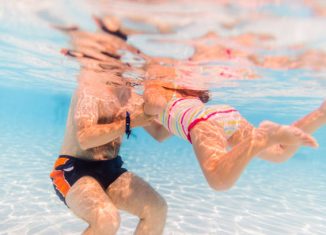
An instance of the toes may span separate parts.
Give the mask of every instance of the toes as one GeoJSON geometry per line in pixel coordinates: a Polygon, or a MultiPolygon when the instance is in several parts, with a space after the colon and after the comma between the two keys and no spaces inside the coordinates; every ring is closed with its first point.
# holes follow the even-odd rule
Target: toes
{"type": "Polygon", "coordinates": [[[314,148],[318,147],[318,143],[314,137],[313,137],[309,134],[304,133],[303,131],[299,130],[300,131],[295,131],[299,134],[298,136],[302,142],[303,145],[311,147],[316,147],[314,148]]]}
{"type": "Polygon", "coordinates": [[[317,148],[319,146],[318,143],[313,137],[308,135],[305,139],[303,143],[305,145],[311,147],[317,148]]]}

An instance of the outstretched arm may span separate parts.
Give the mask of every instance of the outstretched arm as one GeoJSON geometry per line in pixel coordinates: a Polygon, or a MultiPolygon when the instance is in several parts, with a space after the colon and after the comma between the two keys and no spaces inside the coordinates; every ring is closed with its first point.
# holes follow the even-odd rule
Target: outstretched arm
{"type": "MultiPolygon", "coordinates": [[[[125,132],[126,125],[125,123],[125,119],[119,120],[115,120],[114,122],[107,124],[98,124],[98,99],[94,96],[83,93],[79,97],[76,105],[75,116],[75,121],[77,128],[77,136],[80,146],[84,150],[100,146],[108,143],[123,135],[125,132]]],[[[131,128],[148,125],[155,118],[145,114],[141,108],[139,110],[131,115],[131,128]]]]}
{"type": "Polygon", "coordinates": [[[121,136],[124,134],[124,122],[121,120],[108,124],[98,124],[98,120],[99,116],[98,111],[98,99],[94,96],[87,94],[83,91],[77,96],[74,118],[76,124],[77,132],[77,138],[81,148],[84,150],[91,148],[97,147],[108,143],[121,136]]]}

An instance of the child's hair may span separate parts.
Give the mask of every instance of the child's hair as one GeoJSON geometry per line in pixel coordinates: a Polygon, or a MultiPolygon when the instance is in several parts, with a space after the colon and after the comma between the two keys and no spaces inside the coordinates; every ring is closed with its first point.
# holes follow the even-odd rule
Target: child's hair
{"type": "Polygon", "coordinates": [[[207,103],[210,99],[210,94],[208,90],[200,90],[184,89],[177,89],[178,92],[183,95],[187,96],[191,96],[198,97],[203,103],[207,103]]]}
{"type": "Polygon", "coordinates": [[[199,98],[203,103],[207,103],[210,99],[210,94],[209,90],[199,90],[183,88],[173,88],[165,86],[162,86],[164,89],[173,90],[179,93],[184,96],[190,96],[199,98]]]}

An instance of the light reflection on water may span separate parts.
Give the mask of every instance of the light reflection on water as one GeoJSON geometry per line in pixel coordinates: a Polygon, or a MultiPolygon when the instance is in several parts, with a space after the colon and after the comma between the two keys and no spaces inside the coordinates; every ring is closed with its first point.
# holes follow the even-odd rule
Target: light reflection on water
{"type": "MultiPolygon", "coordinates": [[[[55,4],[50,1],[27,1],[14,6],[11,2],[5,2],[0,11],[0,20],[7,23],[0,25],[0,131],[0,154],[0,181],[5,185],[0,188],[0,234],[78,234],[86,225],[69,213],[53,192],[48,175],[61,143],[71,91],[75,86],[75,77],[78,71],[79,65],[73,61],[62,57],[58,52],[60,48],[69,45],[66,37],[48,27],[48,22],[57,23],[78,23],[91,30],[89,5],[72,1],[66,4],[60,1],[55,4]],[[19,25],[19,30],[13,27],[19,25]]],[[[189,144],[175,137],[162,144],[156,143],[141,131],[137,131],[135,137],[125,143],[121,153],[125,160],[127,167],[152,184],[167,200],[170,208],[165,234],[323,234],[326,229],[326,187],[325,183],[326,165],[325,157],[326,147],[326,133],[324,128],[316,134],[321,146],[318,150],[302,149],[293,159],[282,165],[271,165],[256,159],[248,168],[234,189],[224,193],[216,193],[209,189],[204,180],[189,144]]],[[[316,107],[325,96],[326,87],[324,74],[304,70],[278,71],[255,68],[262,75],[261,79],[246,81],[237,80],[212,82],[213,98],[212,103],[229,103],[236,107],[251,121],[256,124],[265,119],[285,123],[289,123],[316,107]]],[[[122,225],[119,234],[130,234],[138,221],[133,217],[123,213],[122,225]]],[[[291,4],[287,7],[266,7],[265,11],[277,12],[281,15],[292,15],[296,12],[291,4]]],[[[180,24],[181,38],[196,33],[185,18],[180,24]]],[[[185,57],[192,52],[181,47],[169,47],[167,53],[185,57]]],[[[303,16],[311,14],[303,9],[298,13],[303,16]]],[[[211,24],[198,30],[202,33],[213,25],[211,24]]],[[[131,41],[140,44],[145,41],[135,38],[131,41]]],[[[151,51],[158,49],[154,45],[151,51]]]]}

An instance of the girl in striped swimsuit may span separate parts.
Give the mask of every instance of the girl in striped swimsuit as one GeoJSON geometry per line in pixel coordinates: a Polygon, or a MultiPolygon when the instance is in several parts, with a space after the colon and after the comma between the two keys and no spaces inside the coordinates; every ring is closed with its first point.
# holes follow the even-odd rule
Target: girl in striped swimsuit
{"type": "Polygon", "coordinates": [[[167,137],[169,133],[180,137],[192,143],[194,151],[203,173],[207,181],[212,188],[216,190],[225,190],[232,187],[250,161],[257,155],[261,158],[273,162],[283,162],[293,156],[300,146],[318,147],[317,143],[311,134],[326,123],[326,102],[323,103],[321,107],[296,122],[290,126],[280,125],[272,122],[266,121],[260,124],[259,128],[254,128],[249,122],[245,120],[235,108],[227,105],[206,105],[209,98],[209,91],[192,90],[174,87],[168,84],[152,80],[145,84],[144,100],[145,102],[144,109],[146,114],[153,115],[158,115],[158,129],[159,135],[167,137]],[[165,135],[162,134],[162,128],[166,131],[165,135]]]}

